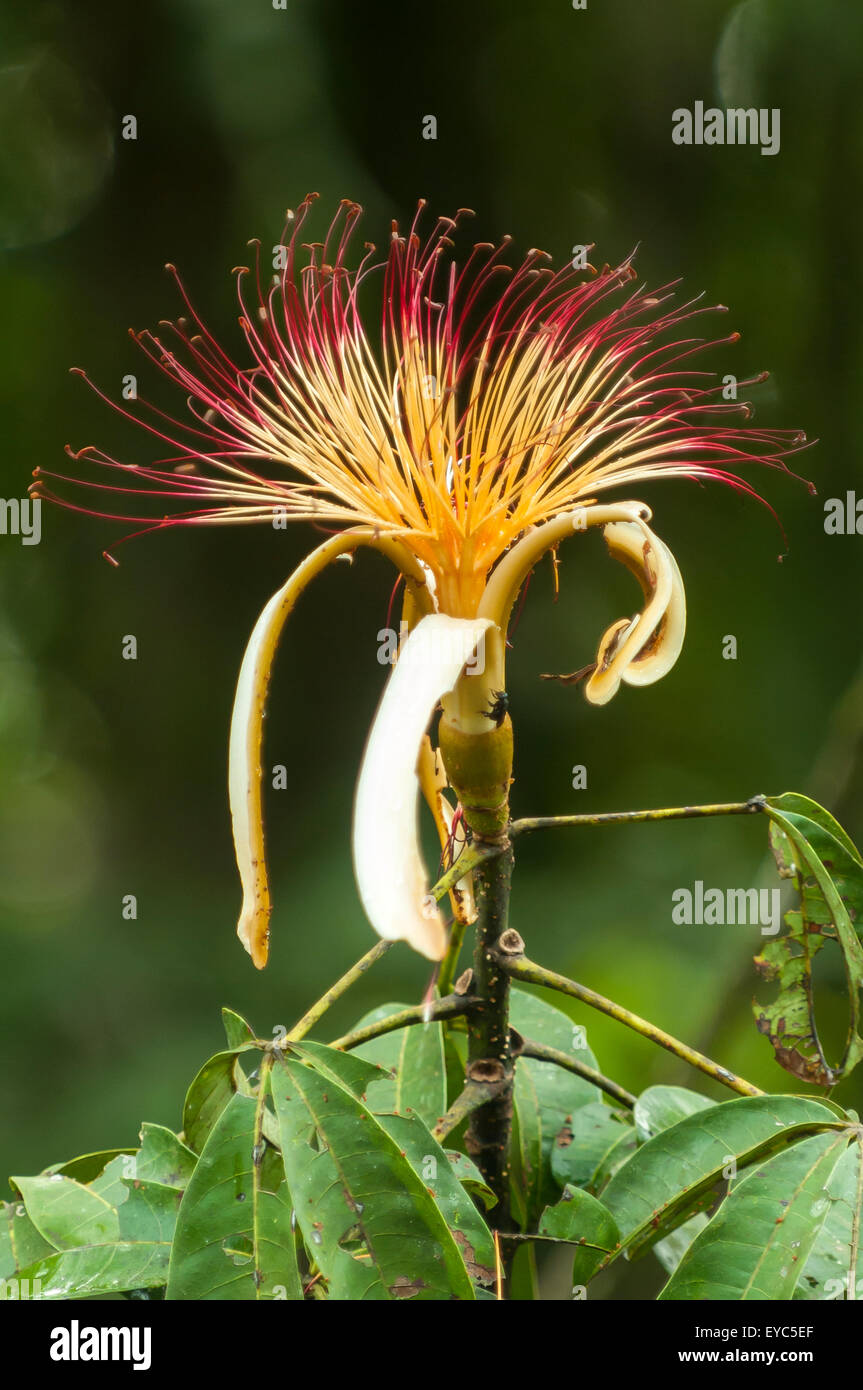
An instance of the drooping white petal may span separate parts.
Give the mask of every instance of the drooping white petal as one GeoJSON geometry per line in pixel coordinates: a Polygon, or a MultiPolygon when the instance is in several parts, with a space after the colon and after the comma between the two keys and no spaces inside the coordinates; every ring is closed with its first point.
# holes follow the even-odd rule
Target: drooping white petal
{"type": "Polygon", "coordinates": [[[354,868],[361,900],[372,926],[384,939],[405,939],[417,951],[431,960],[441,960],[446,948],[446,935],[440,910],[428,894],[429,882],[419,845],[417,764],[425,732],[440,697],[451,690],[491,622],[487,619],[457,619],[439,613],[424,617],[408,637],[386,687],[370,732],[358,781],[354,810],[353,841],[354,868]]]}
{"type": "Polygon", "coordinates": [[[585,687],[585,695],[592,704],[606,704],[624,681],[632,685],[647,685],[659,679],[669,671],[680,653],[685,632],[685,598],[679,570],[670,551],[641,518],[604,525],[604,536],[611,555],[626,565],[639,581],[647,600],[642,613],[631,620],[619,620],[608,629],[600,644],[596,667],[585,687]]]}

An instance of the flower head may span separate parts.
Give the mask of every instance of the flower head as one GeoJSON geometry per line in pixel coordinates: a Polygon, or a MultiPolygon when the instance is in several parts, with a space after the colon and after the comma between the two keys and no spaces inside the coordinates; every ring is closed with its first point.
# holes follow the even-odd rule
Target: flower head
{"type": "MultiPolygon", "coordinates": [[[[147,466],[123,463],[91,446],[72,454],[113,474],[115,482],[67,477],[74,493],[55,491],[53,474],[37,469],[38,494],[75,507],[74,488],[147,499],[151,510],[115,512],[148,530],[178,524],[307,521],[336,534],[314,552],[265,608],[251,638],[238,685],[231,742],[231,800],[245,903],[239,931],[259,965],[266,959],[269,907],[261,815],[260,756],[263,709],[270,667],[284,620],[309,579],[336,555],[372,545],[395,563],[405,581],[405,613],[412,636],[432,615],[463,623],[473,643],[485,641],[484,669],[476,674],[441,659],[435,677],[399,682],[408,703],[412,687],[423,712],[401,725],[398,701],[380,708],[386,739],[400,730],[412,745],[439,699],[443,704],[440,747],[448,777],[474,834],[496,833],[507,816],[509,716],[489,722],[489,697],[503,691],[506,634],[513,603],[536,561],[571,533],[601,525],[611,554],[635,573],[644,593],[644,611],[611,626],[585,676],[588,699],[604,704],[623,682],[644,685],[666,673],[680,652],[686,622],[682,582],[673,556],[649,527],[650,512],[641,502],[606,503],[604,493],[660,477],[715,478],[757,496],[735,470],[752,461],[778,467],[805,442],[799,433],[753,428],[748,405],[724,399],[722,383],[692,363],[698,352],[738,336],[709,340],[694,331],[704,315],[716,312],[697,301],[677,302],[675,284],[650,292],[637,284],[631,259],[616,267],[553,270],[538,249],[513,262],[509,242],[476,244],[459,265],[452,238],[464,211],[421,234],[423,204],[406,235],[395,225],[383,262],[371,245],[351,264],[359,206],[343,201],[322,243],[302,241],[313,194],[289,218],[266,283],[257,243],[254,270],[237,270],[245,361],[235,363],[207,328],[185,295],[188,316],[133,337],[163,374],[184,391],[188,410],[175,419],[145,402],[108,402],[159,440],[160,456],[147,466]],[[375,278],[382,282],[380,329],[368,330],[365,300],[375,278]]],[[[441,955],[441,920],[416,900],[424,874],[413,863],[387,904],[370,885],[369,856],[386,849],[387,825],[404,832],[404,776],[416,801],[416,760],[393,769],[392,818],[381,804],[383,764],[373,729],[366,762],[373,798],[361,779],[358,806],[377,804],[383,836],[369,833],[365,811],[355,835],[355,857],[366,910],[384,935],[405,934],[429,955],[441,955]]]]}

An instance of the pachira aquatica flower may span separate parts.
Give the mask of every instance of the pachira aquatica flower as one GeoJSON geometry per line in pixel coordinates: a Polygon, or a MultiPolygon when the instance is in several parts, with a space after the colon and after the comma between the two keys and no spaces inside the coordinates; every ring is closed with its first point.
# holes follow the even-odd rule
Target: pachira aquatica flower
{"type": "MultiPolygon", "coordinates": [[[[444,845],[506,834],[513,753],[512,727],[506,704],[506,636],[515,602],[540,558],[578,534],[600,527],[610,554],[630,570],[644,591],[641,609],[609,627],[583,677],[587,700],[604,705],[623,684],[648,685],[666,674],[679,656],[685,633],[685,592],[674,556],[651,528],[651,510],[640,501],[605,498],[661,477],[713,478],[757,496],[735,469],[752,461],[785,468],[785,458],[805,443],[800,433],[752,428],[748,406],[723,400],[721,381],[691,365],[694,354],[721,341],[696,335],[694,320],[711,311],[696,301],[678,303],[674,284],[649,292],[637,283],[630,259],[615,268],[553,269],[538,249],[515,261],[508,242],[475,244],[459,263],[452,238],[461,213],[422,232],[423,204],[406,236],[394,223],[386,257],[350,255],[360,207],[343,201],[323,243],[301,240],[313,197],[288,216],[275,275],[243,267],[237,271],[245,361],[235,362],[203,324],[178,280],[189,314],[159,331],[132,335],[158,368],[184,392],[187,410],[175,419],[145,402],[106,401],[145,427],[166,453],[148,466],[124,463],[90,446],[72,456],[113,472],[113,483],[79,475],[64,482],[150,498],[151,515],[114,513],[144,526],[309,522],[328,533],[266,605],[255,626],[240,670],[230,734],[229,791],[243,902],[238,933],[258,968],[267,961],[271,907],[263,831],[261,749],[268,678],[285,621],[304,589],[325,566],[366,546],[385,554],[402,579],[405,639],[369,734],[355,798],[353,848],[359,893],[370,922],[383,938],[403,938],[431,960],[443,958],[448,937],[418,845],[419,793],[426,795],[444,845]],[[383,314],[372,329],[360,307],[376,281],[383,314]],[[427,733],[440,705],[435,747],[427,733]]],[[[40,470],[35,487],[41,495],[76,507],[76,498],[40,470]]],[[[473,917],[469,879],[463,879],[450,897],[460,921],[473,917]]]]}

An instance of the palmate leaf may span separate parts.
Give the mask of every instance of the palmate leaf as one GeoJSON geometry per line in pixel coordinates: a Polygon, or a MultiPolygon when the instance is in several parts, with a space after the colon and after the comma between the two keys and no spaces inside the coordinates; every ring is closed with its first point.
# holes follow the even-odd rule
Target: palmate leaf
{"type": "Polygon", "coordinates": [[[800,897],[800,909],[787,912],[785,934],[768,942],[755,964],[765,981],[778,983],[780,991],[772,1003],[754,1005],[758,1027],[770,1040],[779,1063],[790,1073],[808,1082],[833,1086],[863,1057],[863,1038],[860,1034],[860,990],[863,985],[863,945],[858,934],[863,926],[863,863],[852,841],[829,813],[810,800],[795,793],[765,800],[765,809],[771,820],[770,841],[782,877],[792,877],[800,897]],[[813,982],[813,958],[830,942],[840,949],[847,979],[849,1023],[842,1056],[835,1064],[828,1061],[816,1027],[813,982]]]}
{"type": "Polygon", "coordinates": [[[181,1202],[171,1257],[166,1297],[170,1300],[300,1300],[302,1295],[289,1201],[281,1163],[271,1151],[265,1164],[267,1146],[262,1129],[266,1095],[263,1085],[257,1098],[234,1093],[211,1129],[181,1202]]]}
{"type": "MultiPolygon", "coordinates": [[[[288,1182],[307,1249],[327,1282],[330,1297],[338,1300],[475,1299],[474,1289],[462,1250],[436,1201],[389,1130],[387,1117],[376,1116],[351,1087],[338,1081],[336,1072],[346,1057],[334,1052],[323,1071],[288,1052],[274,1067],[270,1079],[288,1182]]],[[[439,1157],[438,1178],[448,1165],[444,1154],[429,1136],[427,1154],[439,1157]]],[[[455,1200],[456,1180],[446,1201],[455,1200]]],[[[372,1079],[378,1074],[369,1066],[372,1079]]]]}
{"type": "MultiPolygon", "coordinates": [[[[552,1174],[552,1155],[557,1136],[582,1106],[601,1100],[601,1093],[595,1085],[549,1062],[520,1057],[516,1062],[512,1151],[512,1192],[513,1208],[526,1228],[546,1206],[557,1201],[560,1189],[552,1174]]],[[[584,1033],[568,1016],[539,997],[519,988],[512,988],[510,1019],[514,1028],[525,1037],[571,1054],[589,1066],[596,1068],[596,1060],[584,1041],[584,1033]]]]}
{"type": "Polygon", "coordinates": [[[859,1301],[863,1295],[863,1164],[863,1140],[858,1133],[852,1144],[843,1154],[826,1184],[826,1193],[829,1204],[826,1214],[794,1291],[794,1300],[831,1301],[838,1300],[859,1301]]]}
{"type": "Polygon", "coordinates": [[[648,1141],[619,1169],[603,1192],[602,1200],[617,1220],[623,1245],[631,1255],[646,1248],[713,1203],[723,1182],[748,1164],[764,1160],[780,1150],[824,1131],[848,1133],[849,1125],[839,1109],[826,1102],[791,1096],[745,1097],[719,1104],[690,1115],[648,1141]]]}
{"type": "Polygon", "coordinates": [[[708,1300],[773,1301],[790,1299],[804,1264],[823,1225],[829,1204],[825,1189],[848,1146],[849,1130],[811,1135],[759,1165],[736,1185],[706,1227],[696,1236],[660,1296],[660,1300],[708,1300]]]}

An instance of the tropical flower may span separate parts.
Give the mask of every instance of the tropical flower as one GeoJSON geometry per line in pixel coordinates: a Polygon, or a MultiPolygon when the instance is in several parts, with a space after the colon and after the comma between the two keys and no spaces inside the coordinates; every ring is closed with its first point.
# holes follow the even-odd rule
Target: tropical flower
{"type": "MultiPolygon", "coordinates": [[[[425,240],[419,235],[423,204],[406,236],[394,222],[387,257],[380,263],[371,244],[352,270],[348,258],[360,207],[343,201],[323,243],[300,243],[313,195],[289,219],[274,260],[279,272],[265,282],[258,243],[254,270],[237,270],[246,363],[233,361],[199,318],[177,277],[189,316],[133,336],[159,370],[186,393],[188,412],[176,420],[145,401],[108,403],[144,427],[166,452],[147,467],[124,463],[91,446],[71,455],[113,473],[114,483],[77,475],[66,484],[150,499],[150,514],[118,514],[146,530],[176,525],[306,521],[331,532],[266,605],[251,636],[238,680],[230,740],[229,783],[235,844],[244,897],[238,933],[259,968],[267,962],[271,907],[264,843],[261,779],[262,730],[269,674],[285,620],[308,583],[331,561],[370,546],[391,559],[404,583],[403,617],[408,633],[372,727],[356,792],[353,840],[358,891],[373,926],[385,938],[404,938],[432,960],[444,956],[447,934],[419,851],[417,801],[421,787],[450,856],[467,835],[494,839],[506,833],[513,729],[506,709],[505,640],[514,604],[537,561],[575,532],[601,527],[611,555],[629,568],[643,589],[643,609],[609,627],[583,677],[587,700],[602,705],[624,684],[646,685],[667,674],[680,652],[685,630],[685,594],[675,558],[650,527],[651,511],[640,501],[605,502],[604,493],[662,477],[715,478],[757,497],[734,470],[753,461],[778,467],[805,442],[800,433],[752,428],[748,406],[724,400],[714,374],[692,368],[693,355],[716,342],[680,331],[709,310],[697,301],[677,303],[673,284],[652,292],[636,284],[631,259],[616,267],[552,270],[538,249],[511,265],[509,241],[476,244],[459,266],[451,236],[462,216],[439,218],[425,240]],[[383,275],[380,337],[367,330],[361,305],[372,277],[383,275]],[[440,703],[436,749],[426,733],[440,703]]],[[[38,495],[87,511],[72,493],[54,491],[53,474],[37,470],[38,495]]],[[[464,880],[450,896],[457,918],[471,920],[470,882],[464,880]]]]}

